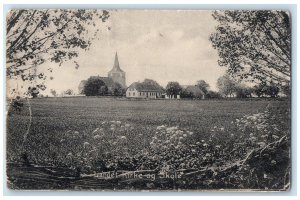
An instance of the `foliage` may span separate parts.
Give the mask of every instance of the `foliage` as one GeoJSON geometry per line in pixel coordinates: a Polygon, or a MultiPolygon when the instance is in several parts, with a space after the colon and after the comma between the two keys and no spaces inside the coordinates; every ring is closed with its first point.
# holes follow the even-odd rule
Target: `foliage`
{"type": "Polygon", "coordinates": [[[198,80],[196,85],[203,91],[205,95],[207,95],[210,87],[208,83],[207,83],[203,80],[198,80]]]}
{"type": "Polygon", "coordinates": [[[21,112],[22,108],[23,108],[24,104],[23,100],[19,97],[21,96],[17,96],[16,98],[12,100],[11,104],[12,108],[16,111],[21,112]]]}
{"type": "Polygon", "coordinates": [[[266,92],[267,95],[274,98],[275,96],[276,98],[280,90],[278,86],[276,86],[271,80],[271,82],[268,86],[266,92]]]}
{"type": "MultiPolygon", "coordinates": [[[[37,73],[37,67],[49,61],[54,62],[60,65],[64,62],[72,59],[78,56],[79,49],[88,50],[92,41],[97,36],[99,29],[95,26],[100,23],[104,22],[108,19],[109,15],[108,11],[76,9],[69,10],[57,9],[51,9],[29,10],[21,9],[19,10],[12,10],[7,14],[6,41],[6,70],[7,78],[12,79],[17,79],[21,78],[24,81],[31,83],[39,79],[43,81],[48,77],[43,73],[37,73]]],[[[74,62],[76,67],[79,67],[75,60],[74,62]]],[[[49,67],[48,72],[53,71],[49,67]]]]}
{"type": "Polygon", "coordinates": [[[249,87],[243,86],[245,85],[239,85],[241,86],[237,87],[236,92],[236,97],[239,98],[245,98],[252,97],[252,95],[253,89],[249,87]]]}
{"type": "Polygon", "coordinates": [[[107,87],[103,81],[102,81],[100,77],[90,77],[87,81],[85,85],[84,86],[83,93],[87,96],[92,96],[105,95],[107,92],[107,87]]]}
{"type": "Polygon", "coordinates": [[[100,87],[98,91],[98,95],[104,96],[105,95],[108,93],[108,88],[105,84],[101,86],[100,87]]]}
{"type": "Polygon", "coordinates": [[[273,10],[264,10],[256,11],[250,10],[236,11],[215,11],[213,14],[214,19],[218,22],[215,33],[210,36],[210,39],[214,48],[217,49],[219,57],[219,65],[228,67],[228,73],[234,76],[253,81],[262,81],[269,82],[271,79],[277,83],[290,83],[291,47],[291,36],[290,15],[287,11],[273,10]]]}
{"type": "Polygon", "coordinates": [[[113,87],[112,88],[112,95],[115,96],[123,96],[125,94],[125,90],[122,86],[122,85],[118,83],[114,83],[113,87]]]}
{"type": "Polygon", "coordinates": [[[55,98],[57,95],[57,94],[56,90],[52,89],[51,88],[50,92],[55,98]]]}
{"type": "Polygon", "coordinates": [[[182,90],[180,94],[180,97],[183,98],[200,99],[204,99],[205,97],[205,93],[197,86],[189,86],[183,89],[182,90]]]}
{"type": "Polygon", "coordinates": [[[206,97],[209,99],[221,99],[222,97],[222,95],[218,92],[214,92],[216,91],[209,90],[206,97]]]}
{"type": "Polygon", "coordinates": [[[266,82],[262,82],[258,85],[254,86],[254,89],[253,89],[255,93],[258,97],[264,96],[277,97],[278,94],[280,90],[278,86],[276,85],[271,81],[271,83],[267,84],[266,82]]]}
{"type": "Polygon", "coordinates": [[[160,88],[158,89],[164,90],[162,86],[160,85],[158,85],[160,84],[155,81],[150,79],[146,79],[141,83],[144,84],[146,86],[154,86],[156,88],[160,88]]]}
{"type": "Polygon", "coordinates": [[[64,94],[67,95],[74,95],[74,91],[71,89],[66,89],[68,90],[64,91],[64,94]]]}
{"type": "Polygon", "coordinates": [[[171,95],[175,97],[176,98],[177,96],[178,94],[179,96],[182,90],[182,87],[180,86],[178,82],[168,82],[167,86],[166,87],[166,91],[167,95],[171,95]]]}
{"type": "Polygon", "coordinates": [[[225,75],[218,78],[217,82],[217,86],[219,90],[219,93],[227,97],[228,95],[232,97],[235,93],[239,84],[232,78],[227,74],[225,74],[225,75]]]}
{"type": "Polygon", "coordinates": [[[29,87],[27,93],[28,91],[29,97],[30,95],[33,99],[34,98],[38,97],[39,92],[40,93],[38,88],[36,87],[29,87]]]}
{"type": "Polygon", "coordinates": [[[285,96],[286,95],[288,97],[292,96],[291,95],[291,89],[290,84],[286,84],[281,86],[281,90],[285,96]]]}
{"type": "Polygon", "coordinates": [[[182,98],[185,99],[183,98],[191,99],[195,98],[195,94],[194,96],[193,92],[185,90],[181,90],[183,91],[180,93],[181,98],[182,98]]]}
{"type": "Polygon", "coordinates": [[[267,87],[265,82],[261,82],[260,84],[254,86],[253,89],[254,93],[259,97],[263,96],[265,94],[266,90],[267,87]]]}

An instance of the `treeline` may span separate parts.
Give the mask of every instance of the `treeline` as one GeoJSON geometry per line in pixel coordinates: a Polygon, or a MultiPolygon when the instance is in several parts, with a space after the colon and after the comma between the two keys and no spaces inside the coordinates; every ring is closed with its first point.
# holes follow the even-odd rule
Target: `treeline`
{"type": "Polygon", "coordinates": [[[180,98],[191,99],[210,99],[233,98],[240,98],[263,97],[270,97],[275,98],[281,96],[290,96],[291,92],[290,84],[280,85],[282,84],[276,84],[272,81],[268,82],[261,82],[258,84],[250,86],[249,85],[239,81],[237,81],[230,76],[226,74],[218,78],[217,83],[217,91],[210,90],[210,85],[203,80],[196,81],[198,82],[194,85],[190,86],[182,86],[177,82],[168,82],[166,89],[166,94],[176,97],[176,96],[180,95],[180,98]]]}
{"type": "Polygon", "coordinates": [[[248,86],[242,82],[238,81],[237,81],[230,76],[226,74],[224,76],[220,77],[217,81],[217,85],[219,92],[222,96],[223,97],[235,97],[239,98],[258,97],[279,97],[279,93],[282,95],[286,96],[290,96],[291,92],[291,89],[289,84],[284,84],[274,83],[272,80],[267,82],[268,81],[262,81],[259,83],[253,86],[248,86]]]}
{"type": "MultiPolygon", "coordinates": [[[[265,82],[260,82],[259,84],[252,86],[247,85],[241,82],[237,81],[230,76],[226,74],[218,78],[217,83],[217,91],[210,90],[210,85],[204,80],[199,80],[193,85],[184,86],[175,81],[170,81],[165,88],[160,85],[155,81],[150,79],[146,79],[142,82],[147,89],[147,84],[150,89],[154,87],[161,91],[170,98],[177,98],[179,97],[185,99],[217,99],[234,97],[237,98],[264,97],[279,97],[279,93],[281,92],[281,95],[290,96],[291,91],[289,85],[280,85],[276,84],[271,81],[269,83],[265,82]]],[[[90,77],[87,81],[81,93],[87,96],[125,96],[127,90],[120,85],[121,84],[115,83],[108,87],[102,79],[98,77],[90,77]]]]}

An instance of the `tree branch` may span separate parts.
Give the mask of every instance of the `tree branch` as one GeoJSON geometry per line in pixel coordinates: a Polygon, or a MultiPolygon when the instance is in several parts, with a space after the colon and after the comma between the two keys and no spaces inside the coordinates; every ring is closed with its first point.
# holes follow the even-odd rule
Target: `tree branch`
{"type": "Polygon", "coordinates": [[[19,19],[22,14],[23,14],[24,10],[19,10],[18,14],[12,19],[8,22],[8,26],[6,30],[6,35],[9,33],[12,28],[13,27],[14,27],[16,23],[19,19]]]}
{"type": "Polygon", "coordinates": [[[19,41],[23,36],[27,30],[27,28],[29,24],[33,18],[35,14],[37,11],[38,10],[34,10],[34,11],[30,18],[26,24],[25,27],[21,33],[15,41],[13,42],[12,43],[9,48],[8,47],[7,53],[11,53],[13,48],[14,48],[14,47],[19,41]]]}

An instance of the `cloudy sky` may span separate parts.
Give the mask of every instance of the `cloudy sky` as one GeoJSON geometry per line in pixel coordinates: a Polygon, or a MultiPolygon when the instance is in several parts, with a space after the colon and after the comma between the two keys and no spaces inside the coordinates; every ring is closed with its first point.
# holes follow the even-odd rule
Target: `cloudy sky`
{"type": "Polygon", "coordinates": [[[217,63],[217,52],[212,47],[208,39],[210,34],[214,31],[216,24],[211,15],[211,11],[180,11],[170,10],[166,11],[148,10],[119,10],[115,11],[111,11],[111,16],[107,22],[100,27],[101,31],[99,40],[94,41],[90,50],[85,52],[81,52],[78,62],[80,66],[77,70],[70,62],[61,67],[52,67],[55,69],[53,73],[54,80],[46,82],[48,89],[54,89],[59,92],[70,88],[77,92],[78,85],[81,80],[86,79],[92,75],[107,76],[107,72],[111,69],[113,65],[115,52],[117,51],[121,68],[126,72],[126,82],[128,86],[135,81],[142,81],[146,78],[152,79],[164,86],[170,81],[177,81],[182,85],[195,84],[197,80],[203,79],[211,85],[211,89],[216,89],[216,82],[218,77],[224,74],[224,68],[219,67],[217,63]],[[112,27],[109,31],[107,27],[112,27]]]}

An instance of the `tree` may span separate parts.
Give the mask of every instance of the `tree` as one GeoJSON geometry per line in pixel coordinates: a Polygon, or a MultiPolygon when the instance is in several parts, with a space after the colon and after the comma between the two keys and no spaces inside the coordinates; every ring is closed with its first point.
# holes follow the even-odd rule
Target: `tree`
{"type": "Polygon", "coordinates": [[[273,10],[266,10],[252,11],[254,10],[240,11],[236,10],[234,11],[215,11],[213,14],[214,19],[218,22],[218,25],[215,32],[209,37],[213,47],[218,51],[219,59],[219,65],[228,67],[228,73],[235,76],[258,83],[263,81],[268,82],[272,81],[276,83],[290,83],[291,47],[291,30],[289,13],[285,11],[273,10]]]}
{"type": "MultiPolygon", "coordinates": [[[[6,74],[8,79],[21,79],[31,85],[38,80],[44,81],[47,76],[43,73],[37,73],[37,67],[49,61],[54,62],[60,65],[64,62],[72,59],[78,56],[79,52],[78,49],[88,50],[91,44],[91,42],[97,35],[99,31],[97,27],[100,23],[104,22],[108,19],[109,15],[108,11],[76,9],[69,10],[55,9],[45,9],[35,10],[31,9],[29,10],[13,10],[9,12],[7,16],[6,39],[6,74]]],[[[79,65],[74,61],[76,69],[79,65]]],[[[50,72],[53,70],[49,68],[48,71],[50,72]]]]}
{"type": "Polygon", "coordinates": [[[107,88],[105,84],[101,79],[100,77],[90,77],[87,81],[85,85],[84,86],[83,93],[87,96],[94,96],[103,95],[105,91],[105,86],[107,90],[107,88]]]}
{"type": "Polygon", "coordinates": [[[181,92],[181,98],[184,98],[191,99],[195,98],[192,92],[191,91],[183,90],[181,92]]]}
{"type": "Polygon", "coordinates": [[[252,92],[253,92],[252,88],[244,86],[245,85],[241,85],[237,87],[236,90],[236,97],[239,98],[245,98],[252,97],[252,92]]]}
{"type": "Polygon", "coordinates": [[[39,91],[37,87],[29,87],[28,90],[29,97],[30,96],[33,98],[37,98],[39,93],[39,91]]]}
{"type": "Polygon", "coordinates": [[[209,90],[211,91],[208,91],[207,96],[208,99],[221,99],[222,97],[223,96],[219,93],[214,91],[209,90]]]}
{"type": "Polygon", "coordinates": [[[264,95],[272,97],[277,97],[278,94],[280,90],[278,86],[271,81],[271,82],[267,84],[266,82],[263,82],[258,85],[254,86],[254,89],[253,89],[255,93],[258,97],[263,97],[264,95]]]}
{"type": "Polygon", "coordinates": [[[56,90],[52,89],[51,88],[50,92],[55,98],[57,95],[57,94],[56,90]]]}
{"type": "Polygon", "coordinates": [[[266,91],[266,95],[267,95],[273,98],[276,97],[277,97],[278,94],[280,90],[278,86],[271,81],[271,82],[268,86],[266,91]]]}
{"type": "Polygon", "coordinates": [[[238,86],[238,83],[232,78],[227,74],[225,74],[225,75],[218,78],[217,82],[217,86],[219,90],[220,94],[224,95],[226,98],[228,95],[232,97],[236,91],[238,86]]]}
{"type": "Polygon", "coordinates": [[[64,91],[64,94],[69,95],[74,95],[74,93],[72,89],[66,89],[68,90],[64,91]]]}
{"type": "Polygon", "coordinates": [[[286,95],[288,98],[291,94],[291,88],[289,84],[286,84],[281,86],[281,90],[285,96],[286,95]]]}
{"type": "Polygon", "coordinates": [[[108,87],[106,85],[102,85],[102,87],[101,85],[98,91],[98,95],[103,96],[107,94],[108,92],[108,87]]]}
{"type": "Polygon", "coordinates": [[[207,95],[210,87],[208,83],[207,84],[204,80],[201,80],[197,81],[197,86],[204,92],[205,96],[207,95]]]}
{"type": "Polygon", "coordinates": [[[177,98],[177,95],[180,95],[181,90],[182,92],[182,87],[180,86],[178,82],[168,82],[167,86],[166,87],[166,91],[167,95],[170,95],[175,97],[173,98],[177,98]]]}
{"type": "Polygon", "coordinates": [[[204,99],[205,97],[205,95],[203,91],[197,86],[189,86],[185,88],[180,92],[180,97],[183,98],[200,99],[204,99]]]}
{"type": "Polygon", "coordinates": [[[118,83],[115,83],[112,88],[112,95],[117,96],[123,96],[125,91],[124,90],[122,87],[122,85],[118,83]]]}
{"type": "Polygon", "coordinates": [[[267,88],[267,84],[265,82],[261,82],[260,84],[254,86],[253,89],[254,93],[259,97],[263,97],[266,93],[267,88]]]}
{"type": "Polygon", "coordinates": [[[150,85],[150,88],[152,88],[164,90],[162,86],[157,83],[156,81],[149,79],[145,79],[142,83],[145,87],[146,85],[148,89],[150,85]]]}

